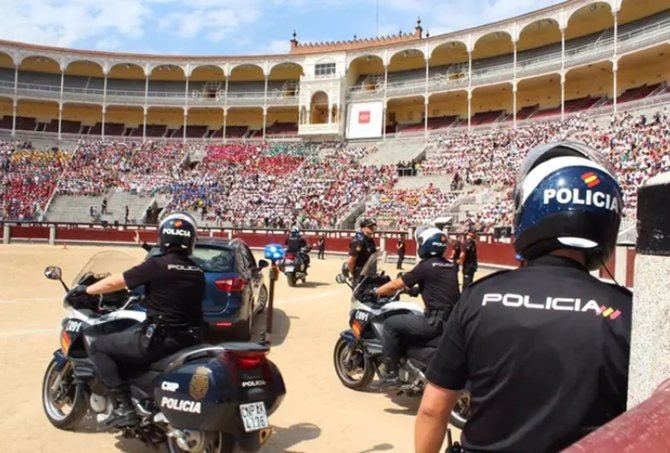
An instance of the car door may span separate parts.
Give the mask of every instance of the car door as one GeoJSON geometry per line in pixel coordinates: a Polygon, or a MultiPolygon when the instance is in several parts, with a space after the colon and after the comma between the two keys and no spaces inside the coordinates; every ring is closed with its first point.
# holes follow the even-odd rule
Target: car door
{"type": "Polygon", "coordinates": [[[259,298],[259,294],[263,284],[263,278],[262,269],[259,268],[256,260],[248,246],[246,244],[242,244],[241,249],[246,263],[248,263],[248,267],[251,277],[250,282],[253,288],[253,295],[254,305],[258,302],[259,298]]]}

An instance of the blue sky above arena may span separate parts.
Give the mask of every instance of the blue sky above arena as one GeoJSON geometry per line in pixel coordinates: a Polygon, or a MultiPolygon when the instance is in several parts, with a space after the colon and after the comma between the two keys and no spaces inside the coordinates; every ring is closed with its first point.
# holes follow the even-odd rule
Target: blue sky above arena
{"type": "MultiPolygon", "coordinates": [[[[69,0],[0,0],[0,11],[4,24],[0,29],[0,38],[39,44],[86,49],[150,53],[215,55],[279,53],[288,51],[290,34],[295,29],[301,42],[343,40],[357,37],[371,37],[377,34],[377,0],[69,0]]],[[[432,35],[484,24],[559,3],[559,0],[379,0],[379,35],[413,31],[417,16],[421,17],[424,28],[432,35]]]]}

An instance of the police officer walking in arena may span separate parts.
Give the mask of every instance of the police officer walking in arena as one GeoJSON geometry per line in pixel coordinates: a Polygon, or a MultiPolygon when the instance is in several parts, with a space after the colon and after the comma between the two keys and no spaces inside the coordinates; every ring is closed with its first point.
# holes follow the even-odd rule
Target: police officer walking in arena
{"type": "Polygon", "coordinates": [[[87,345],[90,358],[115,402],[115,409],[104,423],[108,427],[132,426],[138,422],[138,417],[133,408],[126,382],[120,376],[118,363],[139,364],[149,364],[177,351],[202,341],[202,327],[204,323],[201,304],[205,288],[205,278],[203,272],[190,257],[194,249],[197,229],[194,219],[186,213],[174,213],[165,217],[158,228],[158,243],[162,253],[145,261],[121,274],[109,276],[90,286],[79,285],[68,293],[69,298],[90,299],[94,296],[115,292],[126,288],[133,289],[144,285],[146,289],[147,320],[138,327],[96,338],[87,345]]]}
{"type": "Polygon", "coordinates": [[[418,251],[421,261],[410,271],[398,278],[376,289],[374,295],[389,296],[402,289],[409,289],[417,285],[425,305],[425,316],[418,316],[414,314],[402,314],[389,317],[384,324],[384,334],[383,349],[385,360],[386,378],[382,385],[391,386],[399,384],[398,370],[400,357],[403,351],[403,344],[415,339],[427,341],[438,336],[442,333],[443,322],[448,318],[460,295],[456,267],[444,257],[448,243],[447,235],[435,227],[420,227],[416,232],[418,251]]]}
{"type": "Polygon", "coordinates": [[[461,240],[459,236],[456,236],[456,238],[453,244],[453,249],[450,255],[449,259],[455,266],[458,273],[461,253],[461,240]]]}
{"type": "Polygon", "coordinates": [[[369,257],[373,255],[377,250],[376,245],[372,237],[377,226],[375,221],[371,219],[362,219],[359,224],[360,228],[355,234],[349,245],[349,255],[347,263],[347,267],[349,274],[354,282],[358,280],[360,273],[367,262],[369,257]]]}
{"type": "Polygon", "coordinates": [[[465,238],[462,247],[459,261],[461,265],[463,278],[462,286],[463,290],[471,284],[478,267],[477,255],[476,236],[474,232],[470,231],[465,238]]]}
{"type": "Polygon", "coordinates": [[[471,410],[461,438],[464,450],[531,452],[559,451],[621,414],[626,408],[631,322],[632,295],[627,289],[600,281],[588,272],[604,265],[615,248],[623,205],[621,188],[597,152],[580,143],[564,142],[538,146],[527,155],[518,176],[514,193],[516,250],[527,263],[525,267],[493,274],[477,281],[465,290],[446,325],[437,351],[426,373],[428,382],[416,420],[415,446],[417,453],[435,453],[441,448],[450,412],[467,381],[471,395],[471,410]]]}
{"type": "Polygon", "coordinates": [[[404,261],[405,255],[405,240],[404,235],[405,234],[401,235],[397,242],[397,257],[398,255],[397,268],[399,270],[403,270],[402,265],[404,261]]]}

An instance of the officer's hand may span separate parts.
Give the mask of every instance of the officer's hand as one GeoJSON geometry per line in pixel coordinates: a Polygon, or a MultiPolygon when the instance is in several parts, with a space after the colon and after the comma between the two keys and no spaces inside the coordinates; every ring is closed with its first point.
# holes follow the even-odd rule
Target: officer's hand
{"type": "Polygon", "coordinates": [[[421,288],[417,285],[416,285],[411,288],[407,290],[407,294],[411,296],[411,297],[415,297],[419,296],[421,288]]]}
{"type": "Polygon", "coordinates": [[[79,307],[83,307],[82,308],[95,306],[99,300],[99,296],[93,296],[86,293],[87,285],[79,285],[69,290],[65,298],[67,302],[75,308],[79,307]]]}

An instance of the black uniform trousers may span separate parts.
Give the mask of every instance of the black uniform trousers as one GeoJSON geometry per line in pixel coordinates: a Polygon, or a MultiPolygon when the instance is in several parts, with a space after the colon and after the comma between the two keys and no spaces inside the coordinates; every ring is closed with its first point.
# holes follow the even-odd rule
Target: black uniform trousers
{"type": "Polygon", "coordinates": [[[196,330],[183,328],[177,329],[166,327],[156,327],[151,337],[146,335],[147,323],[140,326],[135,326],[123,331],[98,337],[92,340],[88,347],[89,357],[104,384],[110,389],[119,389],[126,385],[119,372],[119,363],[137,365],[144,365],[149,364],[189,346],[201,343],[201,334],[196,330]]]}
{"type": "Polygon", "coordinates": [[[398,253],[397,269],[402,269],[402,265],[405,257],[405,253],[403,251],[402,253],[398,253]]]}
{"type": "Polygon", "coordinates": [[[462,290],[464,291],[473,281],[475,273],[476,273],[478,266],[477,264],[471,264],[465,263],[462,268],[463,280],[462,290]]]}
{"type": "Polygon", "coordinates": [[[318,259],[325,259],[325,246],[319,246],[318,251],[318,259]]]}
{"type": "Polygon", "coordinates": [[[389,317],[384,323],[384,330],[383,353],[386,359],[398,361],[403,354],[403,347],[414,340],[429,340],[441,334],[442,330],[442,321],[429,316],[422,316],[411,314],[401,314],[389,317]]]}

